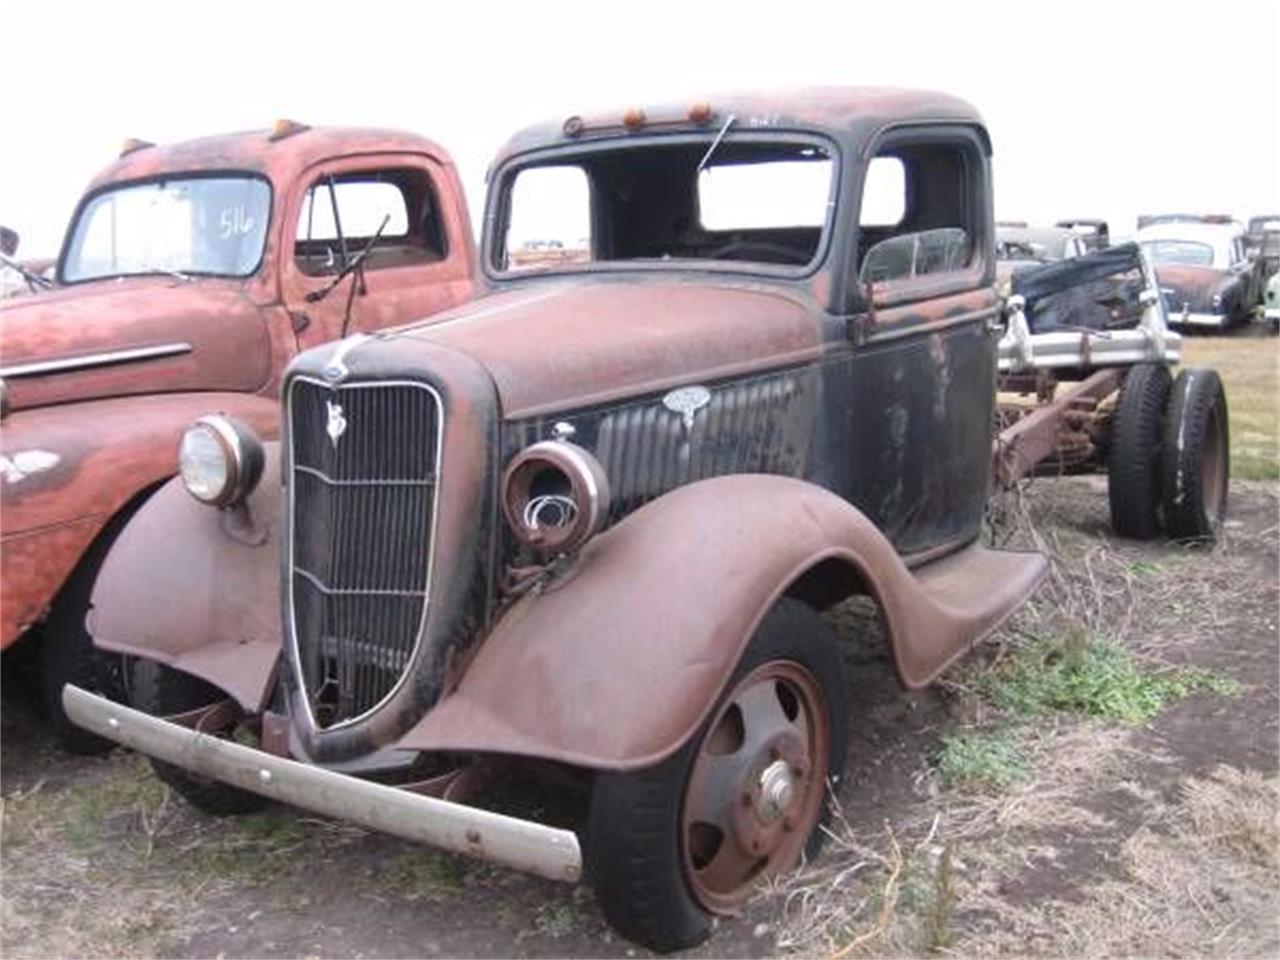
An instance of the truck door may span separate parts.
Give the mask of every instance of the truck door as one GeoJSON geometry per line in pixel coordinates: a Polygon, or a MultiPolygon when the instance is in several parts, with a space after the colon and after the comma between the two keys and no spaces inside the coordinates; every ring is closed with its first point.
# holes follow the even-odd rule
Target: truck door
{"type": "Polygon", "coordinates": [[[282,252],[282,287],[301,349],[352,333],[372,331],[420,319],[465,301],[472,293],[473,260],[465,211],[438,163],[426,156],[415,154],[380,154],[336,159],[312,167],[302,179],[289,208],[294,244],[282,252]]]}
{"type": "Polygon", "coordinates": [[[850,465],[851,500],[880,526],[903,554],[922,554],[967,541],[979,533],[988,492],[995,393],[997,296],[994,286],[993,239],[988,150],[984,137],[974,127],[932,126],[902,129],[879,140],[875,157],[861,166],[862,201],[852,265],[860,292],[850,328],[851,346],[844,418],[850,465]]]}

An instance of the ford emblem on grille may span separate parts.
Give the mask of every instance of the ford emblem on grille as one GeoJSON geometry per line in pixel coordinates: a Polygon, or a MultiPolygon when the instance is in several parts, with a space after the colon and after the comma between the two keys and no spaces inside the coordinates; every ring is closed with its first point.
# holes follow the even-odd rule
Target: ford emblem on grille
{"type": "Polygon", "coordinates": [[[706,387],[699,385],[677,388],[665,395],[662,402],[665,407],[672,412],[680,414],[686,431],[692,429],[696,412],[708,404],[711,398],[711,393],[706,387]]]}
{"type": "Polygon", "coordinates": [[[341,405],[331,401],[327,401],[328,416],[326,430],[331,442],[336,449],[339,440],[347,428],[347,422],[341,405]]]}

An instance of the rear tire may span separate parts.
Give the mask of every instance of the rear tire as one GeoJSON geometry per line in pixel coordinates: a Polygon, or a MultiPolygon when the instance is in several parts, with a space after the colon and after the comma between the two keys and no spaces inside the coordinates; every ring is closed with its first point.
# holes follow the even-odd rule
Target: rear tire
{"type": "MultiPolygon", "coordinates": [[[[133,706],[153,716],[174,715],[209,705],[223,699],[225,695],[216,687],[196,677],[151,660],[138,660],[134,665],[131,688],[133,706]]],[[[152,758],[151,764],[157,777],[199,810],[215,816],[242,815],[263,809],[271,803],[267,798],[212,779],[195,776],[183,768],[152,758]]]]}
{"type": "Polygon", "coordinates": [[[761,879],[791,869],[803,853],[815,854],[822,835],[817,828],[827,809],[827,782],[837,786],[843,772],[849,700],[838,640],[812,608],[784,598],[763,619],[708,720],[675,754],[653,767],[636,771],[599,773],[593,786],[587,830],[587,851],[598,903],[606,919],[623,937],[662,953],[701,943],[711,932],[712,912],[731,913],[761,879]],[[706,836],[709,816],[724,817],[718,839],[712,836],[710,849],[693,850],[706,836]],[[771,806],[765,798],[771,767],[786,783],[771,806]],[[701,772],[725,761],[735,772],[730,776],[701,778],[701,772]],[[743,859],[744,841],[757,859],[745,875],[734,869],[743,859]],[[722,734],[740,720],[738,745],[726,747],[722,734]],[[718,888],[709,882],[713,871],[729,880],[718,888]],[[703,805],[709,813],[694,814],[703,805]]]}
{"type": "Polygon", "coordinates": [[[1112,527],[1119,535],[1140,540],[1154,539],[1160,532],[1159,508],[1161,503],[1159,450],[1162,439],[1165,408],[1172,378],[1163,364],[1139,364],[1130,369],[1123,383],[1113,422],[1108,470],[1108,487],[1112,527]]]}
{"type": "Polygon", "coordinates": [[[1192,369],[1182,370],[1175,382],[1170,395],[1161,454],[1161,487],[1166,530],[1170,538],[1185,543],[1211,542],[1216,536],[1225,515],[1229,483],[1229,436],[1226,398],[1219,375],[1212,369],[1192,369]]]}

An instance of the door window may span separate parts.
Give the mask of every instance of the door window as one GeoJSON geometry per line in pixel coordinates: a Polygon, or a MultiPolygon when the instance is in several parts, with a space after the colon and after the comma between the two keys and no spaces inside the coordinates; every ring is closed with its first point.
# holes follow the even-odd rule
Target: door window
{"type": "Polygon", "coordinates": [[[298,217],[295,246],[295,262],[307,275],[320,276],[336,273],[363,253],[366,271],[430,263],[444,259],[446,251],[434,193],[426,171],[412,168],[396,168],[319,177],[307,190],[298,217]]]}
{"type": "Polygon", "coordinates": [[[859,279],[864,284],[907,280],[920,276],[962,272],[973,262],[978,225],[975,220],[978,205],[972,201],[974,184],[970,181],[978,165],[966,161],[964,144],[950,143],[900,147],[872,159],[865,173],[859,223],[859,279]]]}

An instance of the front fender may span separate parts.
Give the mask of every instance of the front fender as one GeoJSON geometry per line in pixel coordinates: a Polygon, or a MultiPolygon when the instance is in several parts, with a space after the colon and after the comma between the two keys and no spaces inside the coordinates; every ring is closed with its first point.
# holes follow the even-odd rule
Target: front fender
{"type": "Polygon", "coordinates": [[[200,677],[230,693],[249,713],[263,710],[271,691],[281,647],[279,608],[279,554],[282,495],[279,470],[280,444],[266,442],[264,474],[247,502],[248,512],[218,510],[200,503],[187,492],[180,478],[171,479],[152,496],[122,531],[105,560],[95,584],[87,623],[96,644],[103,649],[153,659],[200,677]]]}
{"type": "Polygon", "coordinates": [[[775,476],[733,475],[684,485],[635,512],[585,547],[576,575],[551,590],[522,598],[499,620],[450,694],[397,744],[415,750],[470,750],[532,756],[598,769],[631,769],[655,764],[679,748],[709,713],[759,621],[779,596],[817,571],[844,589],[824,591],[828,600],[861,589],[878,600],[899,674],[910,687],[923,684],[1020,603],[1043,575],[1043,558],[994,553],[976,546],[936,563],[937,575],[913,574],[870,520],[840,497],[804,481],[775,476]]]}
{"type": "Polygon", "coordinates": [[[0,442],[0,579],[0,645],[7,646],[44,611],[109,519],[138,494],[175,473],[178,440],[184,428],[201,415],[220,412],[243,419],[268,439],[278,435],[279,405],[273,398],[237,393],[155,394],[18,410],[5,419],[0,442]]]}

